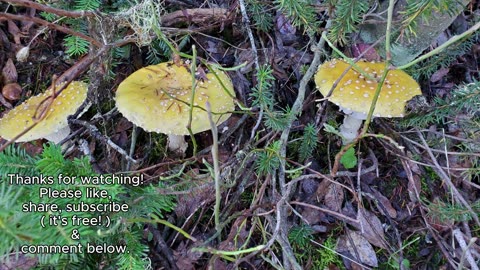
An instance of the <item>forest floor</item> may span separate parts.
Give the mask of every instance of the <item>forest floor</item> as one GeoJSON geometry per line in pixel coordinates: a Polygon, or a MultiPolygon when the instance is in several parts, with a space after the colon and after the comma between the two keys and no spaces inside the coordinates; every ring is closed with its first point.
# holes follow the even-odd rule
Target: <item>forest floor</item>
{"type": "MultiPolygon", "coordinates": [[[[148,222],[134,220],[139,229],[138,240],[146,246],[145,257],[153,269],[477,269],[480,261],[480,126],[479,39],[477,34],[470,35],[415,66],[405,69],[419,84],[423,97],[410,102],[405,118],[374,118],[352,144],[343,145],[339,130],[345,114],[316,89],[314,75],[319,64],[342,56],[382,61],[384,47],[371,47],[354,31],[335,43],[335,52],[321,35],[331,29],[327,21],[336,19],[334,1],[306,1],[309,10],[288,13],[290,1],[223,0],[219,1],[143,1],[135,11],[129,1],[102,1],[96,12],[73,11],[76,3],[96,3],[92,1],[45,1],[45,5],[27,1],[0,1],[0,66],[2,70],[0,116],[48,88],[53,81],[86,81],[89,86],[87,109],[69,120],[71,133],[63,142],[62,155],[68,160],[87,156],[95,174],[142,175],[144,185],[155,185],[158,197],[171,196],[175,206],[161,213],[162,221],[148,222]],[[167,61],[195,74],[188,78],[199,84],[213,79],[211,62],[223,67],[233,86],[235,107],[216,129],[209,125],[194,136],[185,136],[188,147],[175,153],[167,148],[167,135],[143,130],[138,121],[132,124],[116,107],[116,96],[120,84],[137,69],[167,61]],[[305,26],[301,14],[306,11],[317,20],[314,31],[305,26]],[[162,20],[156,29],[155,17],[159,13],[162,20]],[[218,138],[211,133],[218,130],[218,138]]],[[[425,55],[478,23],[478,1],[473,1],[454,17],[454,23],[443,31],[418,57],[425,55]]],[[[8,262],[0,260],[0,269],[31,269],[42,266],[43,260],[8,262]]],[[[46,140],[14,143],[33,157],[40,157],[46,140]]],[[[97,256],[85,261],[99,269],[114,269],[107,257],[97,256]]],[[[149,116],[137,116],[167,126],[152,108],[149,116]]],[[[373,7],[367,7],[370,18],[387,14],[373,7]]],[[[196,111],[191,106],[178,105],[178,115],[196,111]]],[[[367,22],[366,16],[357,15],[356,32],[367,22]]],[[[1,140],[3,151],[8,140],[1,140]]],[[[163,68],[151,67],[160,74],[163,68]]],[[[131,107],[141,107],[133,101],[131,107]]]]}

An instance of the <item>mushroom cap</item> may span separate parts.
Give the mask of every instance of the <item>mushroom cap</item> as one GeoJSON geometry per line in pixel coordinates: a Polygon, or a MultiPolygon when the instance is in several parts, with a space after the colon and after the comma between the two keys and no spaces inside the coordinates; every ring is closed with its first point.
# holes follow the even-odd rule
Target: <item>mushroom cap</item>
{"type": "MultiPolygon", "coordinates": [[[[166,62],[145,67],[134,72],[119,85],[116,94],[116,106],[125,118],[149,132],[154,132],[172,135],[188,135],[187,125],[189,121],[189,115],[192,91],[192,77],[189,69],[182,65],[178,66],[172,62],[166,62]]],[[[225,73],[213,68],[204,79],[196,79],[196,86],[192,114],[191,129],[194,134],[210,129],[210,126],[205,104],[209,101],[214,122],[219,125],[229,118],[235,106],[232,98],[234,94],[232,82],[225,73]],[[216,74],[231,95],[227,94],[221,83],[212,72],[216,74]]]]}
{"type": "MultiPolygon", "coordinates": [[[[404,117],[405,109],[406,102],[416,95],[421,95],[421,91],[417,82],[410,76],[402,70],[390,70],[386,78],[379,95],[373,115],[376,117],[404,117]]],[[[359,72],[352,67],[339,82],[329,98],[329,100],[339,106],[347,113],[357,113],[366,116],[372,103],[374,94],[378,84],[377,82],[365,77],[359,72]]],[[[335,82],[350,65],[341,59],[335,59],[324,63],[319,67],[315,77],[315,83],[322,95],[327,96],[335,82]]],[[[385,67],[385,62],[372,62],[360,61],[355,64],[373,78],[380,78],[384,71],[385,67]]]]}
{"type": "MultiPolygon", "coordinates": [[[[68,127],[67,117],[75,113],[86,98],[88,88],[86,83],[75,81],[69,84],[55,99],[51,105],[47,113],[45,118],[29,131],[16,140],[18,142],[25,142],[47,137],[68,127]]],[[[32,125],[34,122],[33,118],[37,109],[41,102],[49,97],[52,93],[52,89],[50,88],[43,93],[32,97],[8,112],[4,117],[0,119],[0,136],[9,141],[32,125]]],[[[47,106],[49,102],[45,101],[41,106],[47,106]]],[[[57,89],[60,87],[57,84],[57,89]]]]}

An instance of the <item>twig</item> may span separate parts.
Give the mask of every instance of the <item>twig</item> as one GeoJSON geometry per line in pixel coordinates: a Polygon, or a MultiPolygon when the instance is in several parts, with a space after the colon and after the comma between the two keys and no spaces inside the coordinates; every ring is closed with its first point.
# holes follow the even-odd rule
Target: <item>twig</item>
{"type": "Polygon", "coordinates": [[[460,265],[458,269],[463,269],[463,266],[462,268],[464,257],[468,262],[470,264],[471,270],[479,270],[479,268],[472,255],[463,237],[463,234],[458,228],[453,230],[453,234],[455,238],[459,244],[463,252],[461,259],[460,265]]]}
{"type": "MultiPolygon", "coordinates": [[[[129,156],[132,157],[133,157],[135,151],[135,147],[138,133],[136,125],[133,125],[131,138],[131,142],[129,152],[129,156]]],[[[129,159],[127,162],[126,171],[130,171],[131,163],[131,162],[129,159]]]]}
{"type": "Polygon", "coordinates": [[[260,66],[256,47],[254,38],[250,26],[249,27],[250,21],[246,10],[245,1],[243,0],[239,0],[239,3],[242,16],[242,23],[243,23],[248,35],[254,60],[255,66],[257,71],[260,70],[260,66]]]}
{"type": "MultiPolygon", "coordinates": [[[[258,72],[260,71],[260,67],[258,55],[254,37],[252,31],[250,27],[250,21],[246,10],[245,1],[243,0],[239,0],[239,3],[242,16],[242,21],[247,32],[249,39],[251,47],[252,54],[254,59],[256,70],[258,72]]],[[[255,135],[256,131],[260,125],[263,117],[263,108],[260,108],[260,110],[256,123],[251,131],[251,138],[249,139],[253,139],[255,135]]]]}
{"type": "Polygon", "coordinates": [[[430,150],[427,143],[422,134],[418,131],[417,133],[425,148],[427,152],[435,166],[433,169],[437,172],[442,179],[447,183],[451,191],[454,193],[455,197],[454,197],[456,201],[460,202],[471,214],[473,219],[474,219],[478,226],[480,226],[480,221],[477,214],[475,213],[471,207],[458,190],[452,182],[451,180],[438,163],[434,155],[430,150]]]}
{"type": "Polygon", "coordinates": [[[192,53],[193,57],[191,60],[190,68],[192,83],[191,90],[191,94],[190,98],[191,102],[188,104],[189,108],[189,116],[187,125],[187,129],[192,140],[193,148],[193,155],[196,155],[197,151],[197,143],[192,131],[191,126],[191,125],[193,118],[193,110],[196,91],[197,84],[196,75],[196,58],[197,54],[196,47],[195,45],[192,45],[192,53]]]}
{"type": "Polygon", "coordinates": [[[177,264],[175,262],[174,255],[172,251],[165,242],[159,232],[152,224],[148,224],[147,227],[150,232],[153,236],[154,241],[156,244],[156,252],[164,255],[166,260],[167,261],[169,265],[169,269],[176,270],[178,270],[177,264]]]}
{"type": "Polygon", "coordinates": [[[166,14],[161,17],[161,21],[162,25],[168,27],[179,23],[190,22],[198,24],[207,24],[211,26],[212,22],[218,23],[222,23],[228,19],[229,15],[229,10],[222,8],[196,8],[192,9],[185,9],[179,10],[166,14]]]}
{"type": "Polygon", "coordinates": [[[114,143],[108,138],[101,134],[97,127],[91,124],[86,121],[75,119],[69,119],[69,122],[80,125],[86,128],[89,132],[92,135],[97,139],[107,144],[114,149],[128,160],[135,164],[139,162],[139,161],[134,159],[130,157],[126,151],[119,146],[114,143]]]}
{"type": "Polygon", "coordinates": [[[34,2],[26,0],[1,0],[7,3],[9,3],[13,5],[22,6],[55,14],[61,16],[69,17],[73,18],[90,17],[94,17],[95,15],[96,14],[90,11],[71,11],[60,9],[59,9],[44,5],[34,2]]]}
{"type": "MultiPolygon", "coordinates": [[[[441,240],[438,236],[436,230],[433,230],[429,222],[426,217],[427,215],[424,209],[421,205],[420,207],[418,207],[426,227],[435,240],[436,244],[440,249],[442,253],[449,263],[455,270],[456,266],[451,257],[450,253],[442,244],[441,240]]],[[[402,159],[401,161],[406,173],[411,186],[413,187],[415,202],[421,202],[420,193],[415,184],[415,180],[413,174],[413,172],[407,159],[402,159]]]]}
{"type": "MultiPolygon", "coordinates": [[[[434,148],[430,148],[431,151],[437,153],[445,153],[449,155],[465,156],[469,156],[480,157],[480,153],[474,153],[476,152],[471,153],[455,152],[448,151],[435,149],[434,148]]],[[[401,137],[405,140],[414,145],[423,149],[427,149],[423,145],[407,137],[402,135],[401,137]]],[[[445,137],[447,137],[447,134],[445,134],[445,137]]],[[[453,169],[455,168],[451,168],[449,169],[453,169]]]]}
{"type": "Polygon", "coordinates": [[[293,204],[311,208],[314,209],[324,212],[336,217],[341,220],[353,225],[360,225],[360,221],[356,219],[351,218],[340,213],[324,208],[318,207],[318,206],[302,202],[296,201],[291,201],[290,204],[293,204]]]}
{"type": "MultiPolygon", "coordinates": [[[[291,185],[286,186],[285,181],[286,149],[290,130],[293,124],[293,116],[281,134],[280,141],[281,144],[279,153],[280,155],[280,167],[278,173],[278,177],[282,199],[277,202],[277,211],[276,230],[274,231],[280,232],[279,226],[285,222],[286,216],[285,202],[287,201],[290,196],[291,185]]],[[[299,86],[297,97],[292,107],[291,112],[295,116],[301,114],[307,86],[317,69],[320,62],[321,52],[317,49],[314,53],[314,57],[310,66],[301,80],[299,86]]],[[[301,269],[301,267],[296,260],[295,257],[288,256],[288,258],[284,258],[284,264],[291,264],[294,269],[301,269]]],[[[284,245],[282,250],[285,256],[290,255],[292,252],[291,248],[287,241],[286,245],[284,245]]],[[[322,37],[316,45],[316,48],[323,48],[325,41],[322,37]]],[[[328,20],[326,28],[328,28],[332,21],[328,20]]],[[[272,240],[274,240],[279,236],[278,235],[272,240]]]]}
{"type": "MultiPolygon", "coordinates": [[[[215,227],[218,233],[221,231],[220,226],[220,205],[221,201],[220,178],[220,168],[218,160],[218,132],[212,116],[210,103],[207,100],[206,107],[212,133],[213,143],[212,150],[211,148],[214,170],[215,192],[215,202],[214,211],[215,227]]],[[[221,240],[221,233],[218,237],[219,243],[221,240]]]]}
{"type": "Polygon", "coordinates": [[[56,24],[47,21],[39,18],[34,17],[30,17],[22,15],[17,15],[1,12],[0,13],[0,21],[2,17],[3,18],[20,21],[33,21],[33,22],[61,32],[82,38],[88,41],[92,44],[99,48],[103,46],[102,43],[101,43],[94,39],[84,34],[56,24]]]}

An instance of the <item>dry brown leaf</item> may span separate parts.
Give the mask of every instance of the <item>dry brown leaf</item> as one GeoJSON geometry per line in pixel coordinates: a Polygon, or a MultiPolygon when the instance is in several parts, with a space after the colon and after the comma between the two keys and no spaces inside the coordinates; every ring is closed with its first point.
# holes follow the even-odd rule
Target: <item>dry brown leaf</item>
{"type": "Polygon", "coordinates": [[[331,184],[327,187],[327,191],[325,195],[324,202],[325,205],[327,209],[337,212],[339,212],[342,206],[344,198],[344,194],[343,189],[337,185],[333,184],[329,183],[331,184]]]}
{"type": "Polygon", "coordinates": [[[221,250],[225,250],[230,251],[237,250],[244,244],[246,239],[248,236],[248,231],[246,230],[245,217],[243,216],[239,216],[235,221],[231,227],[227,239],[223,241],[219,244],[219,249],[221,250]]]}
{"type": "Polygon", "coordinates": [[[17,82],[18,76],[16,68],[11,58],[9,58],[5,64],[5,65],[2,70],[2,75],[4,84],[14,83],[17,82]]]}
{"type": "MultiPolygon", "coordinates": [[[[393,207],[389,199],[387,198],[382,194],[378,191],[372,187],[370,187],[371,190],[373,195],[382,205],[385,209],[390,217],[392,218],[396,218],[397,216],[397,212],[393,207]]],[[[383,214],[384,209],[381,207],[379,207],[379,209],[383,214]]]]}
{"type": "MultiPolygon", "coordinates": [[[[177,205],[174,211],[175,211],[176,215],[180,217],[187,217],[196,211],[201,207],[213,201],[215,197],[211,195],[215,193],[214,186],[211,184],[201,184],[197,178],[198,187],[191,188],[189,193],[183,194],[178,196],[178,200],[177,205]]],[[[207,182],[212,179],[208,177],[208,180],[203,183],[207,183],[207,182]]]]}
{"type": "Polygon", "coordinates": [[[0,95],[0,104],[1,104],[7,108],[10,109],[14,107],[2,96],[4,95],[0,95]]]}
{"type": "Polygon", "coordinates": [[[441,68],[435,72],[434,73],[430,78],[430,81],[433,83],[437,82],[443,79],[449,73],[450,69],[448,68],[441,68]]]}
{"type": "Polygon", "coordinates": [[[8,20],[8,32],[13,36],[15,44],[20,45],[21,43],[20,39],[21,37],[21,32],[17,25],[12,21],[10,20],[8,20]]]}
{"type": "Polygon", "coordinates": [[[211,270],[225,270],[229,269],[228,265],[219,257],[218,256],[214,256],[210,262],[208,268],[206,269],[211,270]]]}
{"type": "Polygon", "coordinates": [[[360,233],[353,231],[347,229],[348,236],[344,235],[340,236],[337,242],[337,246],[336,248],[337,252],[347,255],[349,255],[349,257],[356,258],[358,253],[359,258],[356,259],[362,263],[374,267],[378,267],[378,262],[375,251],[371,245],[360,233]],[[351,239],[352,241],[348,240],[351,239]]]}
{"type": "MultiPolygon", "coordinates": [[[[408,181],[409,179],[408,188],[408,192],[411,202],[416,203],[418,200],[420,194],[421,188],[421,180],[419,175],[423,174],[422,173],[419,167],[416,163],[410,161],[410,160],[406,160],[401,162],[407,175],[408,181]]],[[[410,158],[411,154],[408,154],[409,158],[410,158]]]]}
{"type": "Polygon", "coordinates": [[[381,59],[380,55],[376,52],[375,48],[371,48],[371,44],[362,43],[358,43],[353,45],[351,49],[353,57],[357,57],[361,55],[362,55],[362,58],[367,60],[368,61],[381,61],[381,59]]]}
{"type": "MultiPolygon", "coordinates": [[[[26,21],[21,21],[21,30],[23,33],[27,33],[31,30],[30,29],[34,24],[34,22],[30,20],[24,20],[26,21]]],[[[27,11],[26,16],[31,17],[35,17],[36,13],[36,9],[34,8],[28,8],[27,11]]]]}
{"type": "Polygon", "coordinates": [[[3,270],[13,269],[20,270],[27,270],[35,268],[36,267],[38,263],[38,259],[34,257],[27,256],[23,254],[19,253],[20,254],[12,254],[7,257],[9,258],[3,258],[0,262],[0,269],[3,270]]]}
{"type": "Polygon", "coordinates": [[[174,251],[174,256],[176,264],[178,268],[178,269],[187,270],[191,270],[198,269],[195,267],[195,263],[200,259],[203,254],[203,252],[192,251],[192,248],[201,243],[195,244],[193,245],[195,246],[188,245],[184,242],[180,242],[178,249],[174,251]]]}
{"type": "Polygon", "coordinates": [[[359,229],[361,234],[372,244],[383,249],[387,249],[386,241],[381,221],[374,214],[369,211],[364,209],[360,209],[357,215],[357,219],[361,222],[356,226],[358,230],[359,229]]]}
{"type": "Polygon", "coordinates": [[[300,211],[302,218],[307,224],[312,225],[317,224],[324,220],[326,220],[326,216],[325,213],[322,212],[310,207],[302,207],[300,210],[300,211]]]}

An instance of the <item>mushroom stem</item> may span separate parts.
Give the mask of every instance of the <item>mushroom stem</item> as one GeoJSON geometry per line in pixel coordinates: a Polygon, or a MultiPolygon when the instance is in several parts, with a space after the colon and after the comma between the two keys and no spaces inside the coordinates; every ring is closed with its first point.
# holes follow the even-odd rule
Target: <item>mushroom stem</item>
{"type": "Polygon", "coordinates": [[[343,123],[340,127],[340,132],[343,137],[343,145],[345,145],[353,141],[358,134],[358,132],[362,124],[363,120],[364,119],[357,118],[357,115],[354,113],[350,114],[346,114],[343,123]]]}
{"type": "Polygon", "coordinates": [[[170,134],[169,136],[168,134],[168,148],[169,150],[178,154],[185,154],[186,150],[188,146],[188,142],[187,144],[183,135],[174,135],[170,134]]]}
{"type": "Polygon", "coordinates": [[[60,143],[63,140],[69,135],[71,130],[70,129],[68,125],[67,126],[60,129],[53,133],[46,135],[44,138],[56,144],[60,143]]]}

